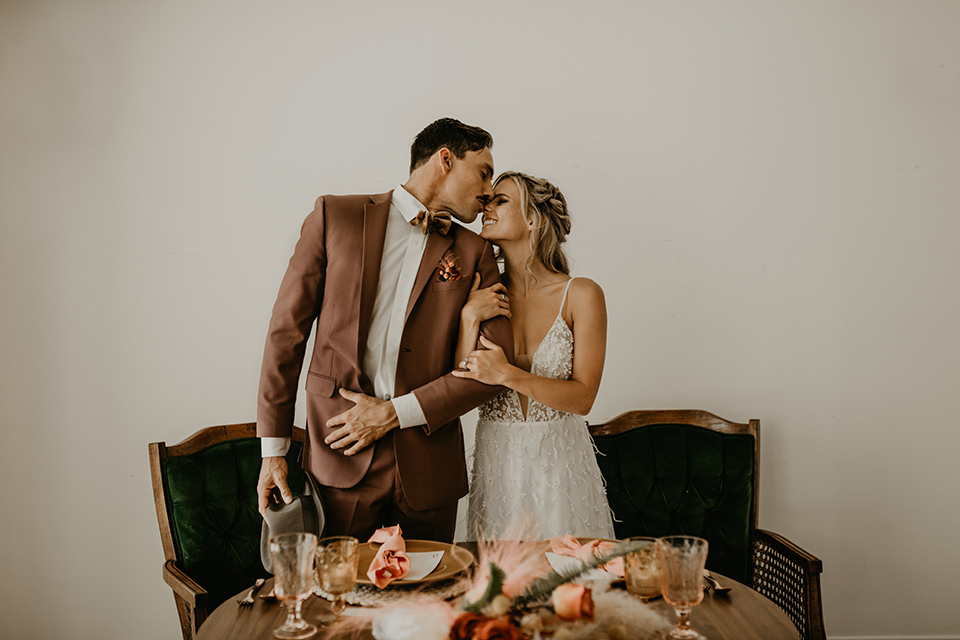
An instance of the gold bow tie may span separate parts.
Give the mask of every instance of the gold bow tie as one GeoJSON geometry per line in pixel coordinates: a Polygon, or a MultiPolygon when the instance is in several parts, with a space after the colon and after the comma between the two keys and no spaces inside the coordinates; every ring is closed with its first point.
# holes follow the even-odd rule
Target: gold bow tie
{"type": "Polygon", "coordinates": [[[434,231],[438,232],[445,237],[452,223],[450,213],[445,211],[432,212],[420,211],[411,223],[414,227],[419,225],[424,235],[434,231]]]}

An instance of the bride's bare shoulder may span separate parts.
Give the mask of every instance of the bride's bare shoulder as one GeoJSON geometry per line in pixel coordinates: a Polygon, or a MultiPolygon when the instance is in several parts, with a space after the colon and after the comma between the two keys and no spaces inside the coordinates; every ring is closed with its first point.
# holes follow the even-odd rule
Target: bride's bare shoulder
{"type": "Polygon", "coordinates": [[[600,310],[605,310],[605,302],[604,293],[599,284],[589,278],[583,277],[575,277],[569,285],[568,302],[568,306],[572,315],[576,315],[580,313],[594,313],[600,310]]]}
{"type": "Polygon", "coordinates": [[[603,291],[599,284],[587,277],[573,277],[569,287],[569,296],[572,298],[576,297],[579,298],[587,297],[588,298],[603,297],[603,291]]]}

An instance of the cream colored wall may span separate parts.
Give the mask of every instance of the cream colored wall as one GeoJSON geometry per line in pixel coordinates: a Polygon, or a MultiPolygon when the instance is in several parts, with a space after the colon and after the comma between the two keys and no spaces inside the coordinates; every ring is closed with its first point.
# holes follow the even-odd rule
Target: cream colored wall
{"type": "Polygon", "coordinates": [[[704,408],[734,420],[763,420],[761,526],[783,533],[823,559],[826,628],[834,636],[960,636],[956,591],[960,430],[954,407],[960,372],[957,181],[960,168],[960,2],[484,2],[333,3],[193,0],[189,2],[5,2],[0,5],[0,399],[2,422],[0,613],[4,638],[177,638],[173,598],[159,576],[162,560],[150,489],[147,442],[178,441],[205,425],[253,420],[260,355],[272,301],[302,219],[319,193],[382,191],[404,180],[409,140],[425,123],[447,114],[486,127],[494,134],[497,167],[545,175],[566,190],[576,223],[569,246],[577,271],[605,287],[611,319],[606,377],[590,419],[601,422],[631,408],[704,408]]]}

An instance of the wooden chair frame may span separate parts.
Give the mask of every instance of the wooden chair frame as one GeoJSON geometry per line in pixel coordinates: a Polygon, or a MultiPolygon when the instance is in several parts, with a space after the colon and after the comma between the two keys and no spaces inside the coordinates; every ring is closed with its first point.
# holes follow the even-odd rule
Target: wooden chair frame
{"type": "MultiPolygon", "coordinates": [[[[207,448],[228,441],[256,437],[256,423],[244,423],[208,427],[200,430],[179,443],[168,447],[164,442],[149,443],[149,456],[155,505],[165,560],[163,567],[163,578],[173,591],[184,640],[192,640],[210,612],[208,592],[183,571],[179,566],[173,539],[171,523],[162,471],[163,462],[168,458],[194,454],[207,448]]],[[[304,443],[305,430],[294,427],[291,441],[304,443]]]]}
{"type": "Polygon", "coordinates": [[[592,436],[616,435],[642,427],[666,424],[680,424],[700,427],[723,433],[752,435],[754,442],[754,465],[756,476],[753,489],[753,503],[750,516],[751,528],[750,545],[751,549],[752,577],[750,586],[773,601],[790,616],[804,640],[826,640],[823,621],[820,583],[823,562],[779,534],[758,528],[760,453],[760,420],[752,419],[747,423],[734,423],[702,410],[634,410],[622,414],[605,423],[588,426],[592,436]],[[776,586],[781,560],[795,567],[802,576],[802,588],[805,604],[802,611],[792,611],[781,590],[776,586]]]}

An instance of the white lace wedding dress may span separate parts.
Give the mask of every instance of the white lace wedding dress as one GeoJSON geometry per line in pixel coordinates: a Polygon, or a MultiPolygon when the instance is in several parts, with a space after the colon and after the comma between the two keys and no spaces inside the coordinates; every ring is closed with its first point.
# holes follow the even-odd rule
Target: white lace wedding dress
{"type": "MultiPolygon", "coordinates": [[[[468,535],[481,535],[484,539],[498,539],[517,531],[509,531],[508,527],[524,526],[544,538],[572,534],[576,536],[614,538],[613,525],[593,444],[584,417],[548,408],[530,397],[525,419],[516,390],[508,389],[480,407],[473,458],[473,468],[468,513],[468,535]]],[[[561,316],[571,280],[567,284],[557,317],[532,357],[531,372],[539,376],[555,379],[569,379],[572,373],[573,359],[573,333],[561,316]]]]}

